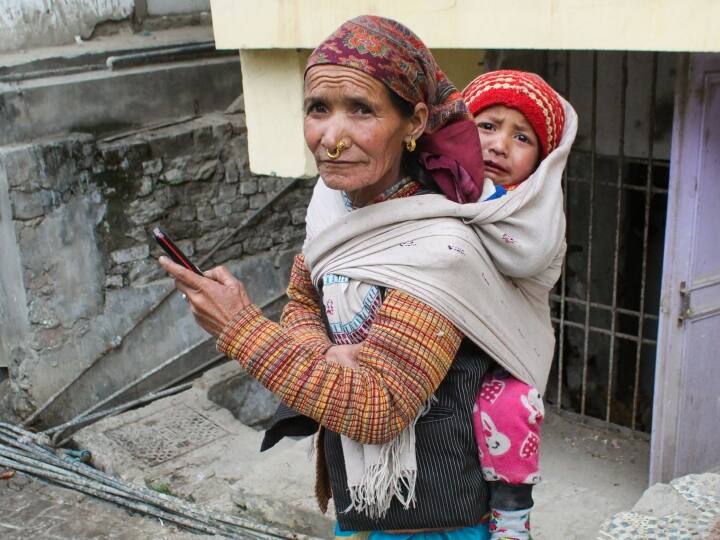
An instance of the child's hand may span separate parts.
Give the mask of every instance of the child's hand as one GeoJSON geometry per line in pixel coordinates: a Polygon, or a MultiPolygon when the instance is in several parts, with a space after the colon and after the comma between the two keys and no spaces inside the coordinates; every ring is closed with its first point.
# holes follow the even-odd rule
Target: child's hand
{"type": "Polygon", "coordinates": [[[328,362],[341,364],[340,365],[354,369],[359,367],[359,363],[356,358],[363,343],[357,343],[359,344],[345,345],[337,345],[330,347],[326,353],[326,358],[328,362]]]}

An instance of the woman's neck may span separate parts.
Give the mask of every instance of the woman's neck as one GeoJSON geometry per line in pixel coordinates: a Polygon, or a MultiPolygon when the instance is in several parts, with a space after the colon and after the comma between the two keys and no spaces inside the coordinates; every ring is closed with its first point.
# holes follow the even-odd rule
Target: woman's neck
{"type": "Polygon", "coordinates": [[[374,183],[351,192],[346,192],[346,196],[355,208],[360,208],[374,203],[377,198],[382,196],[386,191],[393,188],[398,182],[402,180],[402,175],[399,165],[391,168],[385,176],[374,183]]]}
{"type": "MultiPolygon", "coordinates": [[[[365,206],[381,202],[398,197],[401,197],[411,195],[420,190],[421,186],[415,182],[412,182],[411,178],[407,176],[399,179],[381,193],[372,198],[365,206]],[[413,184],[413,186],[408,185],[413,184]]],[[[348,210],[352,210],[362,207],[357,205],[356,205],[347,192],[343,192],[343,199],[348,210]]]]}

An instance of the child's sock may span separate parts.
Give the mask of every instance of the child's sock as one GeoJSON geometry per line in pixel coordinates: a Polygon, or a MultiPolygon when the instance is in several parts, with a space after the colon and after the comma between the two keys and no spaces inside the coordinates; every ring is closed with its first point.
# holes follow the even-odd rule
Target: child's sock
{"type": "Polygon", "coordinates": [[[533,486],[529,484],[511,484],[500,481],[489,482],[491,515],[490,524],[491,540],[511,539],[516,540],[531,540],[529,516],[534,503],[532,497],[533,486]]]}
{"type": "Polygon", "coordinates": [[[517,510],[499,510],[495,509],[491,510],[490,527],[491,536],[489,540],[531,540],[529,516],[531,508],[517,510]]]}

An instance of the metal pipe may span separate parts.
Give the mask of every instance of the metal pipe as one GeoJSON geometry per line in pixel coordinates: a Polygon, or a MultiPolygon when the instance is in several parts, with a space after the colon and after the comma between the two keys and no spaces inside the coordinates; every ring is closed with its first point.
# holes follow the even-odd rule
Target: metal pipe
{"type": "MultiPolygon", "coordinates": [[[[151,508],[144,507],[139,511],[164,512],[172,512],[189,524],[191,520],[197,524],[211,526],[232,536],[241,532],[245,534],[252,533],[253,537],[268,538],[309,539],[309,537],[284,531],[265,525],[257,524],[236,516],[228,515],[204,509],[178,498],[153,491],[144,487],[127,484],[103,472],[82,463],[62,460],[50,450],[32,441],[37,435],[27,431],[7,430],[13,432],[19,439],[0,435],[0,464],[60,482],[67,482],[67,486],[79,490],[93,490],[91,494],[108,499],[119,504],[151,505],[151,508]],[[13,449],[6,446],[3,442],[8,442],[17,448],[13,449]],[[24,443],[19,440],[27,439],[29,444],[24,443]],[[233,531],[233,527],[241,529],[233,531]]],[[[170,513],[166,519],[172,520],[170,513]]]]}
{"type": "Polygon", "coordinates": [[[107,57],[105,64],[108,70],[112,70],[133,67],[151,63],[170,62],[200,56],[224,56],[235,55],[234,51],[217,50],[214,41],[206,42],[140,52],[121,55],[115,55],[107,57]]]}
{"type": "MultiPolygon", "coordinates": [[[[165,394],[165,389],[225,358],[224,354],[215,355],[211,359],[196,366],[193,369],[157,388],[137,400],[94,414],[90,414],[95,411],[146,379],[165,368],[187,353],[190,349],[186,350],[146,373],[78,415],[72,420],[62,425],[43,431],[46,434],[57,433],[53,438],[53,443],[57,441],[64,433],[58,429],[64,426],[71,427],[78,425],[82,427],[86,424],[86,420],[102,418],[108,416],[107,412],[122,408],[121,412],[138,404],[154,400],[181,391],[169,392],[174,388],[169,388],[165,394]]],[[[260,305],[260,309],[264,309],[280,299],[285,297],[287,293],[283,292],[266,301],[260,305]]],[[[56,444],[63,445],[68,441],[71,434],[56,444]]],[[[210,340],[206,340],[192,347],[197,347],[210,340]]],[[[193,383],[188,383],[184,386],[190,387],[193,383]]]]}
{"type": "MultiPolygon", "coordinates": [[[[618,338],[630,341],[637,343],[641,339],[637,336],[616,331],[615,336],[618,338]]],[[[571,328],[575,328],[585,330],[585,324],[566,320],[563,325],[571,328]]],[[[610,331],[607,329],[594,326],[587,327],[589,331],[610,336],[610,331]]],[[[652,345],[656,345],[656,341],[648,338],[642,337],[643,344],[652,345]]],[[[551,321],[556,324],[559,324],[559,320],[552,316],[551,321]]]]}
{"type": "Polygon", "coordinates": [[[648,122],[648,151],[645,205],[642,251],[642,262],[639,311],[640,315],[640,324],[638,330],[638,341],[636,351],[631,428],[634,432],[636,425],[636,421],[639,390],[640,367],[642,352],[642,341],[644,332],[645,290],[646,286],[648,250],[647,246],[649,234],[649,222],[652,197],[651,189],[653,180],[653,156],[654,148],[655,112],[657,83],[658,53],[654,52],[652,56],[651,81],[648,122]]]}
{"type": "Polygon", "coordinates": [[[589,347],[591,304],[593,230],[595,161],[596,155],[597,121],[596,117],[597,111],[597,52],[593,50],[592,57],[592,101],[591,124],[591,151],[588,217],[587,246],[586,289],[586,306],[584,330],[583,361],[581,392],[581,409],[580,414],[584,416],[586,408],[586,400],[588,367],[589,347]]]}
{"type": "MultiPolygon", "coordinates": [[[[639,318],[640,313],[637,311],[629,309],[616,307],[615,311],[619,314],[631,315],[639,318]]],[[[583,306],[587,306],[584,299],[565,297],[564,302],[583,306]]],[[[609,311],[613,310],[611,305],[610,305],[597,302],[591,302],[590,307],[609,311]]],[[[646,313],[644,315],[644,319],[649,320],[658,320],[658,315],[646,313]]],[[[563,301],[562,297],[558,295],[552,294],[550,296],[550,301],[557,302],[563,301]]]]}
{"type": "Polygon", "coordinates": [[[194,519],[188,519],[184,517],[126,497],[112,488],[98,483],[70,477],[43,467],[24,463],[21,459],[16,460],[3,457],[0,448],[0,465],[51,481],[64,487],[79,491],[150,516],[154,516],[169,522],[177,524],[192,531],[210,534],[218,534],[225,537],[231,537],[228,531],[207,525],[194,519]]]}
{"type": "Polygon", "coordinates": [[[107,143],[131,136],[168,127],[171,127],[189,122],[198,118],[198,115],[187,115],[182,117],[176,118],[169,120],[162,121],[134,129],[118,132],[101,139],[101,143],[107,143]]]}
{"type": "MultiPolygon", "coordinates": [[[[59,432],[60,433],[71,427],[85,424],[90,421],[119,413],[138,405],[164,397],[176,394],[192,387],[192,383],[185,384],[155,392],[151,392],[140,398],[94,414],[84,413],[70,421],[41,432],[49,436],[59,432]]],[[[62,446],[61,442],[58,446],[62,446]]]]}
{"type": "MultiPolygon", "coordinates": [[[[606,405],[606,424],[610,424],[613,381],[613,372],[615,352],[615,335],[618,311],[617,306],[620,236],[623,196],[624,153],[625,133],[626,100],[627,82],[628,84],[627,67],[628,55],[626,51],[622,55],[621,70],[620,101],[620,116],[618,140],[618,151],[617,196],[613,264],[613,274],[609,354],[606,405]]],[[[644,323],[640,319],[639,324],[644,323]]]]}
{"type": "MultiPolygon", "coordinates": [[[[637,186],[625,183],[622,188],[626,191],[635,191],[645,193],[646,191],[646,186],[637,186]]],[[[616,183],[595,179],[595,186],[612,187],[617,187],[616,183]]],[[[574,177],[568,177],[572,184],[589,184],[588,180],[584,178],[574,177]]],[[[654,187],[654,185],[651,189],[652,194],[666,195],[668,194],[668,190],[664,188],[654,187]]],[[[626,157],[625,164],[629,163],[631,160],[626,157]]],[[[657,162],[661,160],[654,160],[657,162]]]]}
{"type": "Polygon", "coordinates": [[[106,70],[106,65],[101,63],[99,64],[89,64],[78,66],[70,66],[13,73],[9,73],[0,75],[0,83],[22,82],[28,80],[50,77],[56,77],[76,74],[77,73],[84,73],[92,71],[106,70]]]}

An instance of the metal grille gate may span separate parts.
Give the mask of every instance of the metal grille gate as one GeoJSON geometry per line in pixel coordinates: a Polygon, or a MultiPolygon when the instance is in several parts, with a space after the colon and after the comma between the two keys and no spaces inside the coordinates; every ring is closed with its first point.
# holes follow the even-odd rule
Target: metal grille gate
{"type": "Polygon", "coordinates": [[[577,412],[583,419],[594,418],[639,432],[650,431],[658,316],[674,92],[675,55],[670,54],[614,52],[551,52],[507,51],[488,55],[488,69],[515,68],[539,71],[579,112],[579,134],[569,160],[564,181],[568,252],[559,284],[550,298],[557,339],[556,356],[545,398],[559,410],[577,412]]]}
{"type": "Polygon", "coordinates": [[[658,65],[658,53],[634,55],[638,63],[649,63],[649,83],[644,90],[647,107],[644,135],[645,155],[627,156],[626,147],[628,92],[629,70],[628,53],[622,53],[616,73],[605,73],[619,88],[615,155],[599,154],[598,147],[599,56],[608,61],[610,53],[593,53],[582,55],[565,53],[565,95],[572,103],[574,94],[589,93],[591,114],[580,121],[589,127],[589,141],[574,152],[566,172],[565,185],[569,252],[559,285],[552,299],[557,335],[557,359],[554,377],[554,400],[558,409],[564,408],[643,431],[649,431],[654,373],[664,222],[667,199],[668,160],[655,160],[658,65]],[[590,88],[573,88],[572,66],[575,59],[591,64],[590,88]],[[579,383],[564,392],[564,384],[570,382],[572,369],[580,371],[579,383]],[[600,205],[615,212],[609,223],[597,217],[608,217],[609,211],[598,212],[600,205]],[[574,254],[578,254],[573,277],[574,285],[569,284],[574,254]],[[603,260],[592,264],[596,251],[603,260]],[[648,265],[651,257],[657,264],[648,265]]]}

